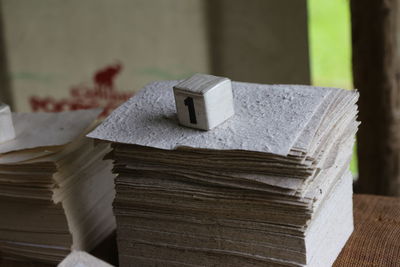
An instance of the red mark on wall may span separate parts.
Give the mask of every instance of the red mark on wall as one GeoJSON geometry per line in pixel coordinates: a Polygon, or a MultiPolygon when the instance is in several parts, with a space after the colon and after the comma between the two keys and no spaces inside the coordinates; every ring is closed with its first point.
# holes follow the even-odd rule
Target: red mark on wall
{"type": "Polygon", "coordinates": [[[94,82],[98,88],[102,88],[106,89],[111,90],[114,88],[114,80],[116,75],[121,71],[122,67],[122,65],[118,63],[119,64],[112,65],[100,70],[96,72],[93,78],[94,82]]]}
{"type": "Polygon", "coordinates": [[[80,85],[74,86],[69,89],[69,97],[67,98],[58,100],[52,97],[47,97],[31,96],[29,100],[32,111],[58,112],[70,110],[86,109],[102,107],[104,112],[99,116],[104,117],[108,115],[108,114],[122,103],[128,100],[134,93],[119,92],[114,83],[116,77],[122,69],[122,65],[119,63],[113,65],[107,66],[95,72],[93,76],[93,85],[89,86],[85,85],[80,85]]]}

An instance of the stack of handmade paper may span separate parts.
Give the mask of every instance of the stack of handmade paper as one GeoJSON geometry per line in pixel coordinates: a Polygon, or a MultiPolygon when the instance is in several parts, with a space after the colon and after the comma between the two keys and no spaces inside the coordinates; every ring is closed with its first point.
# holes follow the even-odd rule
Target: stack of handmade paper
{"type": "Polygon", "coordinates": [[[153,82],[116,110],[95,130],[89,136],[94,138],[113,142],[113,151],[108,156],[114,160],[114,172],[118,174],[116,181],[116,196],[114,207],[117,223],[117,238],[120,265],[201,266],[325,266],[332,264],[353,230],[352,199],[352,178],[349,168],[354,138],[358,125],[356,121],[358,92],[338,89],[288,85],[263,85],[233,82],[235,116],[211,131],[202,131],[178,126],[172,88],[178,81],[153,82]]]}
{"type": "Polygon", "coordinates": [[[16,139],[0,144],[0,251],[3,257],[55,263],[60,261],[70,252],[71,248],[89,251],[115,230],[115,220],[113,216],[111,204],[115,194],[111,170],[112,162],[102,161],[104,155],[111,150],[106,144],[94,145],[93,140],[86,138],[85,133],[94,127],[93,123],[101,110],[88,110],[82,111],[55,113],[14,113],[13,118],[16,134],[16,139]]]}

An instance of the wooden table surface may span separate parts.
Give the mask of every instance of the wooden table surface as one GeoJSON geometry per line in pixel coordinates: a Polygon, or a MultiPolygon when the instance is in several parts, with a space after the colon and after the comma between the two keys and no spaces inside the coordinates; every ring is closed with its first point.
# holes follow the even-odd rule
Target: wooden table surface
{"type": "MultiPolygon", "coordinates": [[[[388,267],[393,266],[400,266],[400,198],[366,195],[354,195],[354,207],[355,229],[352,235],[336,261],[333,267],[352,266],[362,267],[367,266],[383,266],[388,267]]],[[[36,263],[21,263],[8,261],[0,259],[0,266],[15,267],[30,267],[49,266],[36,263]]]]}

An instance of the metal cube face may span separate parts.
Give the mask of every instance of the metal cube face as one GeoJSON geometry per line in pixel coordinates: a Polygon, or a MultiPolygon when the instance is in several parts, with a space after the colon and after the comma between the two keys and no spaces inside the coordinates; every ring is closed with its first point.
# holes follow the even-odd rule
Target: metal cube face
{"type": "Polygon", "coordinates": [[[15,138],[15,133],[13,124],[12,119],[11,111],[8,105],[5,104],[0,102],[0,143],[2,143],[11,140],[15,138]]]}
{"type": "Polygon", "coordinates": [[[197,74],[177,84],[174,88],[174,94],[179,123],[185,126],[205,130],[209,130],[217,126],[234,115],[233,98],[231,83],[231,81],[227,78],[201,74],[197,74]]]}

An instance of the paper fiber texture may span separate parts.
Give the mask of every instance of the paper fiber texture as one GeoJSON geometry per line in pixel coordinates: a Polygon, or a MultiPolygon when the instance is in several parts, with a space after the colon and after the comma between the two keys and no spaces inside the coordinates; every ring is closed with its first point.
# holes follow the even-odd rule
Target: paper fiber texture
{"type": "Polygon", "coordinates": [[[323,101],[334,89],[326,88],[319,88],[297,85],[268,85],[234,82],[232,84],[235,114],[232,118],[210,131],[206,132],[179,126],[177,119],[172,89],[179,81],[164,81],[150,84],[116,110],[94,131],[88,135],[90,137],[115,142],[140,145],[163,149],[173,149],[183,146],[198,148],[226,150],[243,150],[265,152],[280,155],[287,155],[295,142],[323,101]]]}
{"type": "Polygon", "coordinates": [[[16,138],[0,145],[0,153],[7,153],[9,152],[40,147],[64,145],[72,141],[85,131],[101,112],[101,109],[94,109],[90,110],[85,110],[69,112],[55,113],[44,113],[40,112],[36,113],[13,113],[13,120],[16,134],[16,138]]]}

